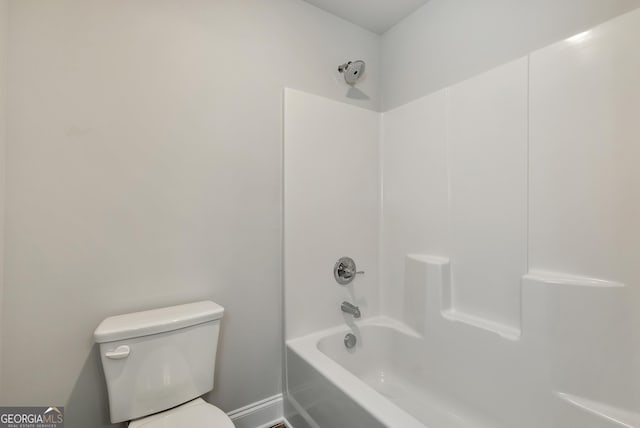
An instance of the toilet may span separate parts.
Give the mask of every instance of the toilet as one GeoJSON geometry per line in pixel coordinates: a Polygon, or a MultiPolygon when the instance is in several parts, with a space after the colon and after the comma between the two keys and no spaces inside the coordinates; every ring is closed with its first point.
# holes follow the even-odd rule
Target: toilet
{"type": "Polygon", "coordinates": [[[94,333],[95,342],[99,344],[101,359],[106,381],[109,399],[110,417],[112,423],[128,422],[128,428],[233,428],[234,424],[224,412],[199,397],[213,389],[215,364],[220,325],[224,308],[210,300],[193,303],[110,317],[101,322],[94,333]]]}

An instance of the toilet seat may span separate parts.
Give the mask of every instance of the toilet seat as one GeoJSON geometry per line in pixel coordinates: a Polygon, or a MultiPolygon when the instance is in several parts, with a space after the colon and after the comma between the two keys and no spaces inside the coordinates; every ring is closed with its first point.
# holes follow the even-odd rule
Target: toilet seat
{"type": "Polygon", "coordinates": [[[236,428],[231,420],[223,411],[199,398],[175,408],[156,414],[130,422],[128,428],[236,428]]]}

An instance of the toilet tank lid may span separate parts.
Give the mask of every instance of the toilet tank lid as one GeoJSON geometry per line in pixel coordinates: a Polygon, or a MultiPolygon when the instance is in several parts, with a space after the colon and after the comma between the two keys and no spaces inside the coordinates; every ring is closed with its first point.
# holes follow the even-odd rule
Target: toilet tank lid
{"type": "Polygon", "coordinates": [[[112,342],[137,337],[141,337],[175,330],[219,319],[223,316],[224,308],[211,300],[192,303],[109,317],[102,321],[93,334],[96,343],[112,342]]]}

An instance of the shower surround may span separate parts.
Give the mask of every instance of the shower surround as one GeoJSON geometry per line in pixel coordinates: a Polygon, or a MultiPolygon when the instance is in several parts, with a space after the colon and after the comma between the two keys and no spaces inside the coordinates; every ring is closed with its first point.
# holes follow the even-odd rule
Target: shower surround
{"type": "Polygon", "coordinates": [[[640,172],[636,166],[640,157],[640,50],[640,11],[635,11],[505,65],[382,114],[291,90],[285,91],[284,176],[285,196],[285,318],[288,418],[294,427],[538,428],[543,427],[619,428],[640,426],[640,339],[638,243],[640,239],[640,172]],[[365,273],[345,288],[334,282],[330,268],[342,256],[351,256],[365,273]],[[343,300],[359,305],[364,317],[358,321],[340,311],[343,300]],[[349,351],[341,343],[346,333],[355,333],[359,343],[349,351]]]}

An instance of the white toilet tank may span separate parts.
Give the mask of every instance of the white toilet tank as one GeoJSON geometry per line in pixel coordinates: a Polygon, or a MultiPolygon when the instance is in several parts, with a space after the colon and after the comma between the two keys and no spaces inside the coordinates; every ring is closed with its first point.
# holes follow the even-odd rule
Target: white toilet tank
{"type": "Polygon", "coordinates": [[[100,352],[108,390],[111,422],[116,423],[131,420],[168,409],[198,397],[213,389],[215,363],[220,324],[224,309],[212,301],[203,301],[194,303],[111,317],[104,320],[95,331],[94,336],[96,342],[100,344],[100,352]]]}

